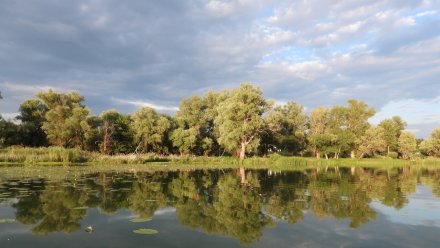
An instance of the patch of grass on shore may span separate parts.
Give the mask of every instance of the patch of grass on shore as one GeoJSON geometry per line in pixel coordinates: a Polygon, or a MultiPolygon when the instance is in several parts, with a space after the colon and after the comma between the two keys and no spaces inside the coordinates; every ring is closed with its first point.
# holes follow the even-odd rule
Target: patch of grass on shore
{"type": "Polygon", "coordinates": [[[99,153],[70,148],[56,147],[27,148],[19,147],[10,147],[8,148],[0,149],[0,165],[91,165],[95,166],[126,165],[148,165],[165,168],[168,167],[192,167],[209,168],[213,167],[224,168],[236,168],[240,166],[244,166],[250,168],[274,168],[279,169],[294,168],[327,167],[327,166],[354,167],[360,166],[365,167],[380,167],[413,166],[417,165],[434,166],[440,166],[440,159],[435,159],[405,160],[385,158],[363,159],[352,159],[348,158],[338,159],[319,159],[307,157],[293,157],[274,154],[267,157],[252,157],[241,160],[235,157],[225,157],[187,156],[168,155],[168,156],[150,153],[146,154],[110,155],[104,155],[99,153]]]}

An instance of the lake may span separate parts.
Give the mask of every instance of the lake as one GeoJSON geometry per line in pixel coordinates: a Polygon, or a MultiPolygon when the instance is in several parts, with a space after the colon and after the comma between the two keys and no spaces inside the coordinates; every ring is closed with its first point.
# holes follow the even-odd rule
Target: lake
{"type": "Polygon", "coordinates": [[[178,171],[144,171],[136,169],[97,170],[81,167],[56,168],[50,167],[1,167],[0,172],[0,247],[214,247],[438,247],[440,243],[440,170],[415,167],[390,168],[382,169],[362,167],[350,168],[319,168],[297,171],[235,169],[178,171]]]}

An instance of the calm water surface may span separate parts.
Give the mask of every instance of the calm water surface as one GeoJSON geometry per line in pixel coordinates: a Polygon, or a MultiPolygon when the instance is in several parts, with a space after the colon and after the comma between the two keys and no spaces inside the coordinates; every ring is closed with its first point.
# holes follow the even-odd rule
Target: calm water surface
{"type": "Polygon", "coordinates": [[[80,169],[28,169],[7,167],[0,170],[0,243],[1,247],[243,247],[440,247],[440,170],[409,168],[379,169],[359,168],[295,171],[250,170],[246,169],[145,172],[133,171],[94,171],[80,169]],[[157,234],[137,234],[132,231],[142,228],[158,230],[157,234]],[[94,231],[85,231],[90,225],[94,231]]]}

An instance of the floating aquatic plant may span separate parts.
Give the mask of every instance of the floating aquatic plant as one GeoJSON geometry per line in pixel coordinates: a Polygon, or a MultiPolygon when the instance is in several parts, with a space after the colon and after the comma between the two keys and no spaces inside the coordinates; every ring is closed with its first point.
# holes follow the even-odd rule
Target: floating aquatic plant
{"type": "Polygon", "coordinates": [[[71,209],[73,210],[84,210],[89,208],[86,206],[80,206],[82,207],[77,207],[71,209]]]}
{"type": "Polygon", "coordinates": [[[128,221],[136,223],[145,222],[151,221],[151,218],[133,218],[135,219],[131,219],[128,221]]]}
{"type": "Polygon", "coordinates": [[[150,229],[140,228],[142,229],[137,229],[133,231],[133,233],[140,234],[148,235],[157,234],[158,232],[158,231],[154,229],[150,229]]]}
{"type": "Polygon", "coordinates": [[[15,219],[5,218],[4,219],[0,219],[0,223],[11,223],[15,222],[15,219]]]}

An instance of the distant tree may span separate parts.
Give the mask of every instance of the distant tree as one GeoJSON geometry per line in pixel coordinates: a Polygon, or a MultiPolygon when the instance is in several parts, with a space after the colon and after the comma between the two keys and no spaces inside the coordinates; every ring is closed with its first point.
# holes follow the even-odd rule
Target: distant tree
{"type": "MultiPolygon", "coordinates": [[[[114,125],[115,127],[115,131],[113,135],[114,145],[113,153],[124,153],[124,154],[128,153],[133,152],[136,146],[134,140],[134,132],[132,129],[132,123],[133,121],[130,115],[122,115],[115,121],[114,125]]],[[[167,141],[167,137],[165,137],[165,141],[167,141]]]]}
{"type": "Polygon", "coordinates": [[[402,132],[398,140],[398,150],[401,155],[403,159],[412,159],[417,151],[417,143],[415,135],[411,133],[407,132],[402,132]]]}
{"type": "Polygon", "coordinates": [[[310,115],[309,122],[309,129],[308,136],[311,150],[317,158],[320,158],[322,153],[327,157],[329,152],[331,151],[332,141],[333,137],[329,132],[329,118],[330,110],[325,107],[320,107],[313,110],[310,115]]]}
{"type": "Polygon", "coordinates": [[[162,145],[164,141],[165,135],[170,126],[169,120],[165,116],[157,114],[154,109],[147,107],[143,107],[136,112],[133,116],[133,120],[132,127],[134,132],[134,136],[135,140],[138,144],[138,148],[142,148],[143,152],[156,151],[161,152],[163,147],[162,145]]]}
{"type": "Polygon", "coordinates": [[[114,152],[113,151],[115,144],[114,136],[117,130],[116,129],[116,123],[119,118],[121,118],[121,114],[116,111],[116,110],[113,109],[102,112],[100,115],[101,120],[102,118],[102,141],[100,149],[102,153],[106,154],[110,154],[114,152]]]}
{"type": "Polygon", "coordinates": [[[421,142],[420,146],[420,150],[425,154],[431,156],[440,157],[440,127],[435,129],[434,129],[431,134],[430,138],[427,139],[421,142]]]}
{"type": "Polygon", "coordinates": [[[221,153],[221,147],[218,141],[220,134],[218,126],[215,125],[215,120],[218,115],[218,105],[222,102],[227,98],[227,92],[224,91],[220,92],[207,91],[203,97],[204,107],[204,115],[206,123],[204,128],[202,131],[203,140],[202,141],[202,150],[205,155],[211,154],[215,154],[220,155],[221,153]]]}
{"type": "Polygon", "coordinates": [[[338,105],[331,108],[328,118],[329,118],[327,131],[332,135],[332,146],[331,150],[334,154],[334,157],[338,159],[342,153],[349,153],[351,148],[353,147],[356,139],[355,135],[347,128],[348,124],[347,123],[347,108],[338,105]]]}
{"type": "Polygon", "coordinates": [[[200,155],[203,153],[202,148],[202,142],[205,137],[207,137],[206,133],[208,124],[205,112],[206,107],[203,99],[197,96],[192,96],[181,101],[179,109],[176,114],[174,119],[177,125],[177,127],[173,132],[171,136],[172,141],[174,146],[178,148],[179,152],[182,154],[195,154],[200,155]]]}
{"type": "Polygon", "coordinates": [[[382,127],[377,126],[373,126],[373,127],[368,128],[363,136],[362,135],[358,141],[360,143],[358,143],[360,154],[360,158],[367,156],[373,155],[374,156],[378,153],[385,151],[386,147],[386,142],[384,136],[384,131],[382,127]]]}
{"type": "Polygon", "coordinates": [[[238,152],[240,159],[244,159],[246,152],[252,152],[257,149],[260,141],[260,135],[264,127],[264,122],[262,115],[271,107],[264,98],[260,89],[255,87],[250,84],[241,84],[239,88],[234,89],[229,92],[229,97],[218,105],[218,115],[215,122],[219,129],[220,136],[218,140],[221,145],[227,150],[231,152],[238,152]]]}
{"type": "Polygon", "coordinates": [[[75,92],[66,93],[59,93],[52,90],[37,93],[37,97],[43,102],[47,109],[45,116],[45,120],[42,126],[42,128],[45,132],[50,143],[53,145],[68,147],[78,147],[83,148],[85,143],[85,133],[89,127],[86,120],[90,111],[81,103],[84,101],[84,97],[75,92]]]}
{"type": "Polygon", "coordinates": [[[20,144],[21,140],[19,135],[19,126],[16,124],[10,121],[3,119],[0,115],[0,148],[3,147],[11,146],[12,145],[16,145],[20,144]]]}
{"type": "Polygon", "coordinates": [[[273,142],[276,148],[288,153],[297,153],[304,150],[306,146],[306,140],[305,133],[306,129],[307,117],[302,106],[294,102],[288,102],[284,105],[275,107],[274,110],[269,113],[265,119],[274,142],[273,142]]]}
{"type": "Polygon", "coordinates": [[[19,115],[15,118],[21,121],[20,127],[21,139],[22,144],[26,146],[32,146],[34,147],[47,145],[47,140],[46,135],[42,127],[45,120],[45,115],[47,111],[47,107],[40,100],[34,99],[30,99],[23,102],[20,106],[19,111],[19,115]]]}
{"type": "Polygon", "coordinates": [[[88,127],[88,128],[85,132],[84,137],[85,135],[85,144],[83,149],[90,151],[100,151],[100,145],[102,142],[102,131],[103,119],[98,116],[88,116],[86,120],[88,127]]]}
{"type": "Polygon", "coordinates": [[[351,157],[354,158],[355,156],[355,152],[359,145],[363,143],[363,141],[359,140],[365,133],[369,127],[368,119],[375,114],[375,109],[371,108],[365,103],[354,99],[350,99],[346,108],[346,127],[348,131],[352,133],[352,135],[357,138],[357,142],[353,142],[351,149],[351,157]]]}
{"type": "Polygon", "coordinates": [[[400,136],[402,132],[406,127],[407,124],[398,116],[395,116],[390,119],[386,119],[380,122],[379,126],[383,128],[384,130],[384,137],[387,144],[387,149],[388,153],[391,151],[397,151],[398,149],[398,141],[400,136]]]}

